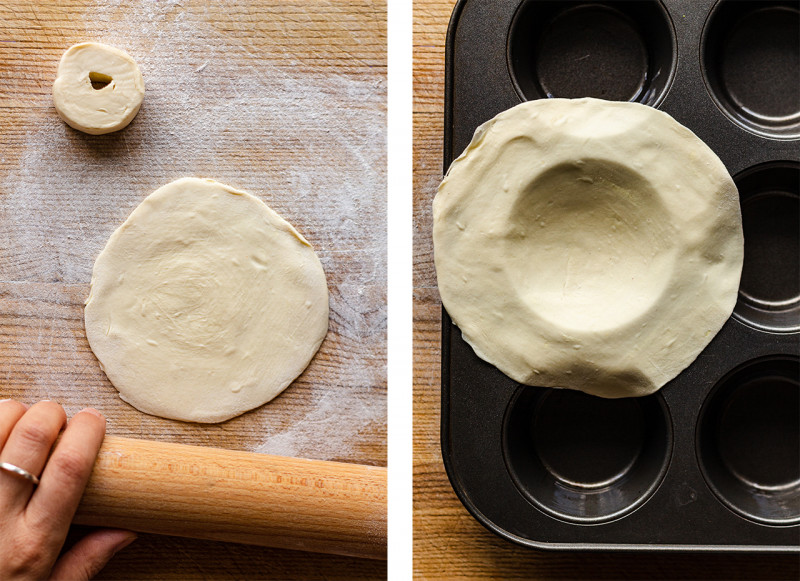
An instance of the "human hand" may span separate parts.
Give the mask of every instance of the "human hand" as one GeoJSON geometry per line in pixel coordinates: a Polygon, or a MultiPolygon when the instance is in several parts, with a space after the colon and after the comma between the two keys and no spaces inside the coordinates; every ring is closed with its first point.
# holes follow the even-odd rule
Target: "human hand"
{"type": "Polygon", "coordinates": [[[59,558],[70,524],[86,485],[105,433],[105,418],[94,409],[83,409],[68,422],[63,407],[51,401],[43,401],[29,407],[12,400],[2,400],[0,404],[0,463],[6,463],[0,470],[0,579],[62,579],[71,581],[89,579],[98,573],[115,553],[135,539],[134,532],[113,529],[98,529],[82,538],[59,558]],[[34,476],[41,475],[38,486],[23,475],[14,472],[14,465],[34,476]],[[51,451],[62,429],[62,437],[51,451]]]}

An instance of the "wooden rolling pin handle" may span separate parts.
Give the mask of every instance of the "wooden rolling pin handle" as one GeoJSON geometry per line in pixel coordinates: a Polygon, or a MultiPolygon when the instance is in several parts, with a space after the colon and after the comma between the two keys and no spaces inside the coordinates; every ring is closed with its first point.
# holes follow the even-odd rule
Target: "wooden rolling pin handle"
{"type": "Polygon", "coordinates": [[[379,559],[386,559],[387,473],[385,468],[274,456],[201,447],[120,438],[108,436],[104,442],[74,522],[80,524],[123,528],[137,531],[379,559]]]}

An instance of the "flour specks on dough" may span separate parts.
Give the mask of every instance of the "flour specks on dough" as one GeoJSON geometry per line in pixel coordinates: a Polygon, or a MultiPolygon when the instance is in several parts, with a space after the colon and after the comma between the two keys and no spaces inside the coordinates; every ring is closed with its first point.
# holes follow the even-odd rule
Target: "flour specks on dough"
{"type": "MultiPolygon", "coordinates": [[[[124,131],[104,136],[84,136],[66,126],[56,115],[47,90],[32,95],[27,119],[19,121],[27,144],[4,182],[0,208],[0,244],[10,255],[0,263],[0,281],[42,282],[43,301],[66,305],[52,320],[53,333],[58,337],[59,353],[49,350],[47,342],[31,343],[29,358],[61,357],[60,352],[86,349],[75,301],[89,284],[93,262],[114,230],[149,193],[172,180],[187,176],[210,177],[257,195],[301,232],[317,251],[329,281],[331,300],[331,333],[339,342],[329,348],[342,360],[301,376],[292,422],[275,421],[269,406],[280,404],[293,388],[269,405],[243,417],[248,433],[257,428],[259,436],[251,438],[250,449],[268,453],[291,453],[312,458],[358,460],[358,448],[374,446],[374,425],[386,424],[385,398],[374,395],[385,390],[386,200],[386,82],[382,72],[342,73],[332,66],[293,54],[291,38],[269,38],[251,27],[268,21],[231,15],[232,27],[211,19],[203,3],[172,1],[139,3],[135,8],[112,1],[99,2],[74,22],[85,27],[84,39],[120,47],[137,60],[145,79],[146,95],[138,116],[124,131]]],[[[58,399],[63,390],[77,390],[85,374],[96,372],[56,367],[48,377],[31,378],[40,387],[35,396],[58,399]]],[[[144,437],[169,438],[169,431],[160,419],[142,418],[144,437]]],[[[116,400],[101,398],[101,410],[108,415],[113,430],[116,400]]],[[[213,437],[197,442],[188,431],[183,442],[215,445],[213,437]]],[[[86,405],[96,405],[98,395],[86,394],[86,405]]],[[[244,10],[238,2],[230,11],[244,10]]]]}

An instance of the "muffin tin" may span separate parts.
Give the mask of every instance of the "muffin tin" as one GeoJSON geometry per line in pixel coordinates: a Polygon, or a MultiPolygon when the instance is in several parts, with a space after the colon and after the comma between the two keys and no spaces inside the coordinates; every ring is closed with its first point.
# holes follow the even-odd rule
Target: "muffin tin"
{"type": "Polygon", "coordinates": [[[454,10],[447,38],[444,168],[468,145],[475,128],[498,113],[525,100],[552,97],[592,97],[640,102],[666,111],[705,141],[724,162],[739,188],[745,238],[745,258],[738,301],[731,317],[694,363],[655,395],[609,401],[573,391],[521,386],[476,356],[443,309],[442,362],[442,453],[448,476],[461,501],[483,525],[503,537],[529,547],[564,549],[752,551],[792,552],[800,549],[800,190],[800,21],[796,2],[716,0],[643,0],[635,2],[588,2],[517,0],[461,0],[454,10]]]}

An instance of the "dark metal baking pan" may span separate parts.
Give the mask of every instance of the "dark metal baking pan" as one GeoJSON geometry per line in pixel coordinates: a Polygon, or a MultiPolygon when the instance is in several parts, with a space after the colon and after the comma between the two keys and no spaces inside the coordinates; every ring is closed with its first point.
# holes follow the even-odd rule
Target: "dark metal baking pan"
{"type": "Polygon", "coordinates": [[[528,99],[587,96],[640,102],[666,111],[704,140],[720,156],[739,187],[745,237],[745,261],[737,305],[731,318],[694,363],[655,395],[609,401],[573,391],[521,386],[475,355],[443,309],[441,453],[453,488],[467,509],[488,529],[509,540],[530,547],[579,550],[669,550],[791,552],[800,550],[800,238],[800,71],[798,3],[788,2],[656,0],[588,2],[520,0],[461,0],[454,10],[447,37],[444,170],[467,145],[476,127],[502,111],[528,99]]]}

